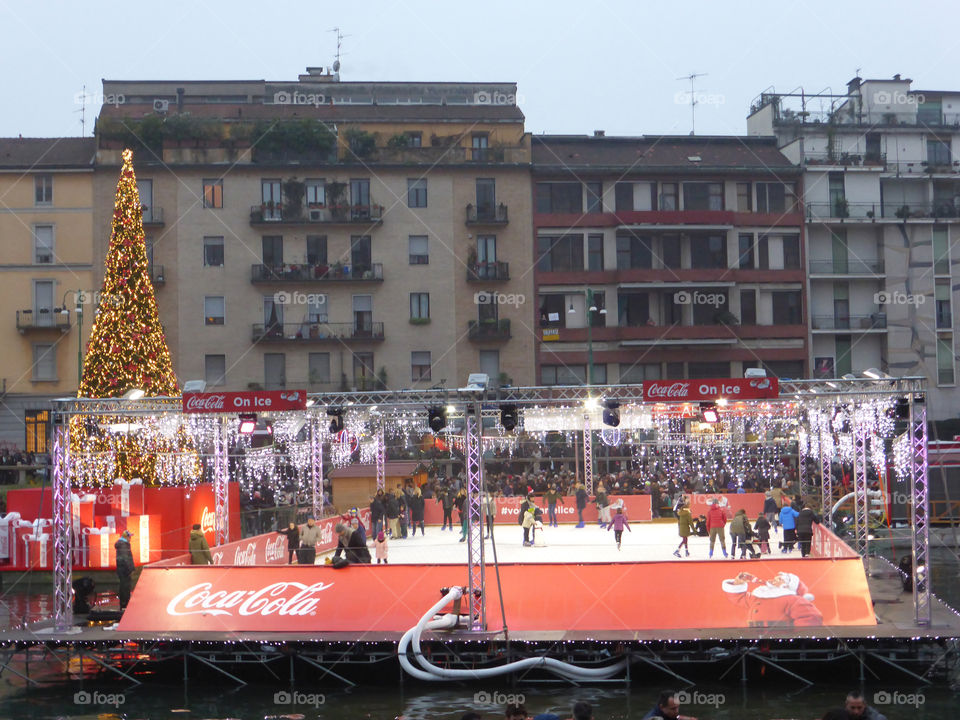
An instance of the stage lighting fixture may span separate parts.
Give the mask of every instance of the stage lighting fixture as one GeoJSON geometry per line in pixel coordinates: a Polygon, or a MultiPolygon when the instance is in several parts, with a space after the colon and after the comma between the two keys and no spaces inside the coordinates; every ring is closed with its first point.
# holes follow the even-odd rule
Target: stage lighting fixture
{"type": "Polygon", "coordinates": [[[500,412],[500,423],[506,432],[514,429],[518,422],[518,410],[516,405],[511,404],[509,405],[502,405],[500,412]]]}
{"type": "Polygon", "coordinates": [[[602,421],[604,424],[615,428],[619,426],[620,422],[620,418],[619,409],[620,405],[619,401],[609,399],[604,402],[604,409],[602,413],[602,421]]]}
{"type": "Polygon", "coordinates": [[[326,411],[327,415],[332,418],[329,427],[329,431],[332,435],[338,433],[344,430],[343,413],[343,409],[340,407],[328,407],[326,411]]]}
{"type": "Polygon", "coordinates": [[[901,397],[896,402],[893,408],[893,418],[899,420],[909,420],[910,414],[909,400],[905,397],[901,397]]]}
{"type": "Polygon", "coordinates": [[[249,435],[253,433],[256,427],[257,421],[257,415],[254,413],[239,414],[240,425],[239,426],[239,433],[242,434],[249,435]]]}
{"type": "Polygon", "coordinates": [[[701,403],[700,408],[701,418],[703,422],[711,424],[718,422],[719,418],[716,403],[701,403]]]}
{"type": "Polygon", "coordinates": [[[428,409],[428,423],[433,433],[439,433],[447,424],[445,407],[440,406],[433,406],[428,409]]]}

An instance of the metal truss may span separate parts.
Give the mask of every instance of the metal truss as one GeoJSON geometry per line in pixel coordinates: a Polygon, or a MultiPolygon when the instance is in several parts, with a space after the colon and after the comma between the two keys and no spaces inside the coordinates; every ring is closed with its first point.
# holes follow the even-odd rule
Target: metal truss
{"type": "MultiPolygon", "coordinates": [[[[854,529],[854,550],[866,561],[867,555],[868,527],[867,468],[867,445],[866,428],[863,423],[854,421],[853,435],[854,447],[854,529]]],[[[869,566],[865,562],[865,567],[869,575],[869,566]]]]}
{"type": "Polygon", "coordinates": [[[821,518],[827,527],[833,528],[832,521],[833,492],[832,459],[834,450],[832,434],[825,433],[822,424],[819,429],[819,459],[821,475],[821,518]]]}
{"type": "Polygon", "coordinates": [[[918,625],[931,625],[931,598],[929,552],[929,531],[928,522],[929,516],[927,431],[925,395],[920,394],[910,397],[911,482],[911,496],[913,500],[913,523],[912,546],[914,580],[913,585],[913,594],[915,613],[915,620],[918,625]]]}
{"type": "MultiPolygon", "coordinates": [[[[68,471],[69,463],[69,426],[61,423],[56,426],[52,460],[53,498],[54,606],[54,632],[66,632],[73,624],[72,598],[72,518],[71,485],[68,471]]],[[[62,420],[62,415],[56,418],[62,420]]]]}
{"type": "Polygon", "coordinates": [[[214,487],[215,503],[215,545],[225,545],[229,540],[229,434],[225,417],[218,423],[215,447],[214,487]]]}
{"type": "Polygon", "coordinates": [[[584,414],[583,447],[584,481],[586,492],[589,494],[593,494],[594,481],[593,466],[592,439],[592,433],[589,414],[584,414]]]}
{"type": "Polygon", "coordinates": [[[805,433],[798,441],[797,445],[798,451],[798,480],[800,484],[801,496],[808,499],[812,494],[813,487],[810,481],[810,476],[807,470],[807,453],[808,447],[807,436],[805,433]]]}
{"type": "Polygon", "coordinates": [[[311,498],[314,518],[318,519],[323,517],[324,498],[323,491],[323,462],[322,433],[317,417],[311,414],[309,421],[310,438],[311,476],[311,498]]]}
{"type": "Polygon", "coordinates": [[[483,476],[482,424],[479,403],[475,403],[473,414],[468,413],[466,417],[465,431],[466,449],[465,456],[467,472],[467,539],[468,561],[468,597],[467,602],[471,610],[471,631],[482,632],[486,630],[485,606],[485,554],[482,509],[481,505],[484,487],[483,476]]]}
{"type": "Polygon", "coordinates": [[[381,490],[385,488],[385,478],[386,447],[384,435],[384,422],[382,418],[378,424],[376,440],[376,476],[377,488],[381,490]]]}

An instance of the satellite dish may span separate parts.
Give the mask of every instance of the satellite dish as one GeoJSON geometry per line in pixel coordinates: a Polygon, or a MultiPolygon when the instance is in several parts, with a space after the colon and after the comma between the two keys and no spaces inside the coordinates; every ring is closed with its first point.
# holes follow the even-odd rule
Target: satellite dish
{"type": "Polygon", "coordinates": [[[340,68],[340,62],[339,60],[335,60],[332,67],[334,72],[338,72],[340,68]]]}

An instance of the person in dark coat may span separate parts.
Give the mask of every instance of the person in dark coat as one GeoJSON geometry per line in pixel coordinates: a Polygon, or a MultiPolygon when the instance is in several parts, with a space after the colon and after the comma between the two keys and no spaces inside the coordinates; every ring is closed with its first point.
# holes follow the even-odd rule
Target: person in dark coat
{"type": "Polygon", "coordinates": [[[803,506],[796,518],[796,533],[802,558],[810,555],[813,530],[813,524],[820,524],[820,518],[811,508],[803,506]]]}
{"type": "Polygon", "coordinates": [[[135,567],[130,542],[132,533],[127,529],[116,542],[114,546],[116,550],[116,570],[119,581],[118,594],[120,609],[125,609],[129,601],[131,593],[131,577],[135,567]]]}
{"type": "Polygon", "coordinates": [[[461,536],[459,542],[465,542],[467,538],[468,513],[467,502],[467,495],[466,490],[461,488],[454,498],[454,503],[458,511],[461,525],[461,536]]]}
{"type": "Polygon", "coordinates": [[[203,565],[208,565],[213,564],[213,558],[209,546],[203,533],[200,524],[196,523],[192,527],[188,545],[192,564],[203,565]]]}
{"type": "Polygon", "coordinates": [[[343,565],[337,562],[343,554],[346,563],[363,564],[371,564],[371,557],[366,544],[362,542],[360,534],[345,524],[340,523],[334,528],[339,538],[338,543],[333,559],[334,564],[343,565]]]}
{"type": "Polygon", "coordinates": [[[388,537],[398,538],[400,534],[399,521],[400,507],[399,500],[394,493],[386,493],[384,504],[388,527],[388,537]]]}
{"type": "Polygon", "coordinates": [[[371,500],[370,504],[372,528],[371,533],[375,538],[383,529],[383,523],[385,515],[384,496],[382,489],[378,489],[376,494],[371,500]]]}
{"type": "Polygon", "coordinates": [[[455,494],[450,488],[442,488],[437,495],[437,502],[441,504],[443,512],[442,529],[440,530],[453,529],[453,524],[452,513],[454,505],[455,494]]]}
{"type": "Polygon", "coordinates": [[[579,528],[584,528],[585,524],[583,516],[583,512],[587,505],[588,499],[588,495],[584,486],[581,482],[577,487],[575,495],[579,521],[576,527],[579,528]]]}
{"type": "Polygon", "coordinates": [[[424,522],[425,508],[425,501],[422,495],[420,488],[417,488],[412,496],[409,497],[407,501],[411,512],[411,534],[415,535],[418,525],[422,535],[425,536],[425,526],[424,522]]]}
{"type": "Polygon", "coordinates": [[[288,560],[288,564],[292,564],[296,552],[300,545],[300,536],[299,529],[295,522],[290,522],[287,529],[278,531],[278,533],[286,536],[287,540],[288,560]]]}
{"type": "Polygon", "coordinates": [[[760,550],[762,554],[770,554],[769,537],[771,525],[765,513],[760,512],[754,525],[754,529],[760,546],[760,550]]]}

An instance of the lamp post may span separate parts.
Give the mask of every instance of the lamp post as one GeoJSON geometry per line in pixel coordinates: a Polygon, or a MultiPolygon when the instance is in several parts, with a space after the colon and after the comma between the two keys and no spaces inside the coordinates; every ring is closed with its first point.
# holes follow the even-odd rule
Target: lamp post
{"type": "MultiPolygon", "coordinates": [[[[607,311],[605,307],[598,310],[594,301],[594,291],[588,288],[583,291],[585,298],[585,305],[587,309],[586,324],[588,348],[588,363],[586,375],[586,383],[589,388],[593,383],[593,358],[592,335],[592,313],[597,312],[601,315],[606,315],[607,311]]],[[[576,311],[571,302],[568,310],[568,314],[575,314],[576,311]]]]}
{"type": "Polygon", "coordinates": [[[66,298],[70,291],[74,293],[76,302],[75,307],[75,311],[77,318],[78,339],[77,362],[77,389],[78,395],[82,381],[82,334],[83,304],[85,301],[85,296],[84,291],[80,290],[73,291],[67,290],[63,295],[60,311],[62,315],[69,316],[69,311],[66,306],[66,298]]]}

